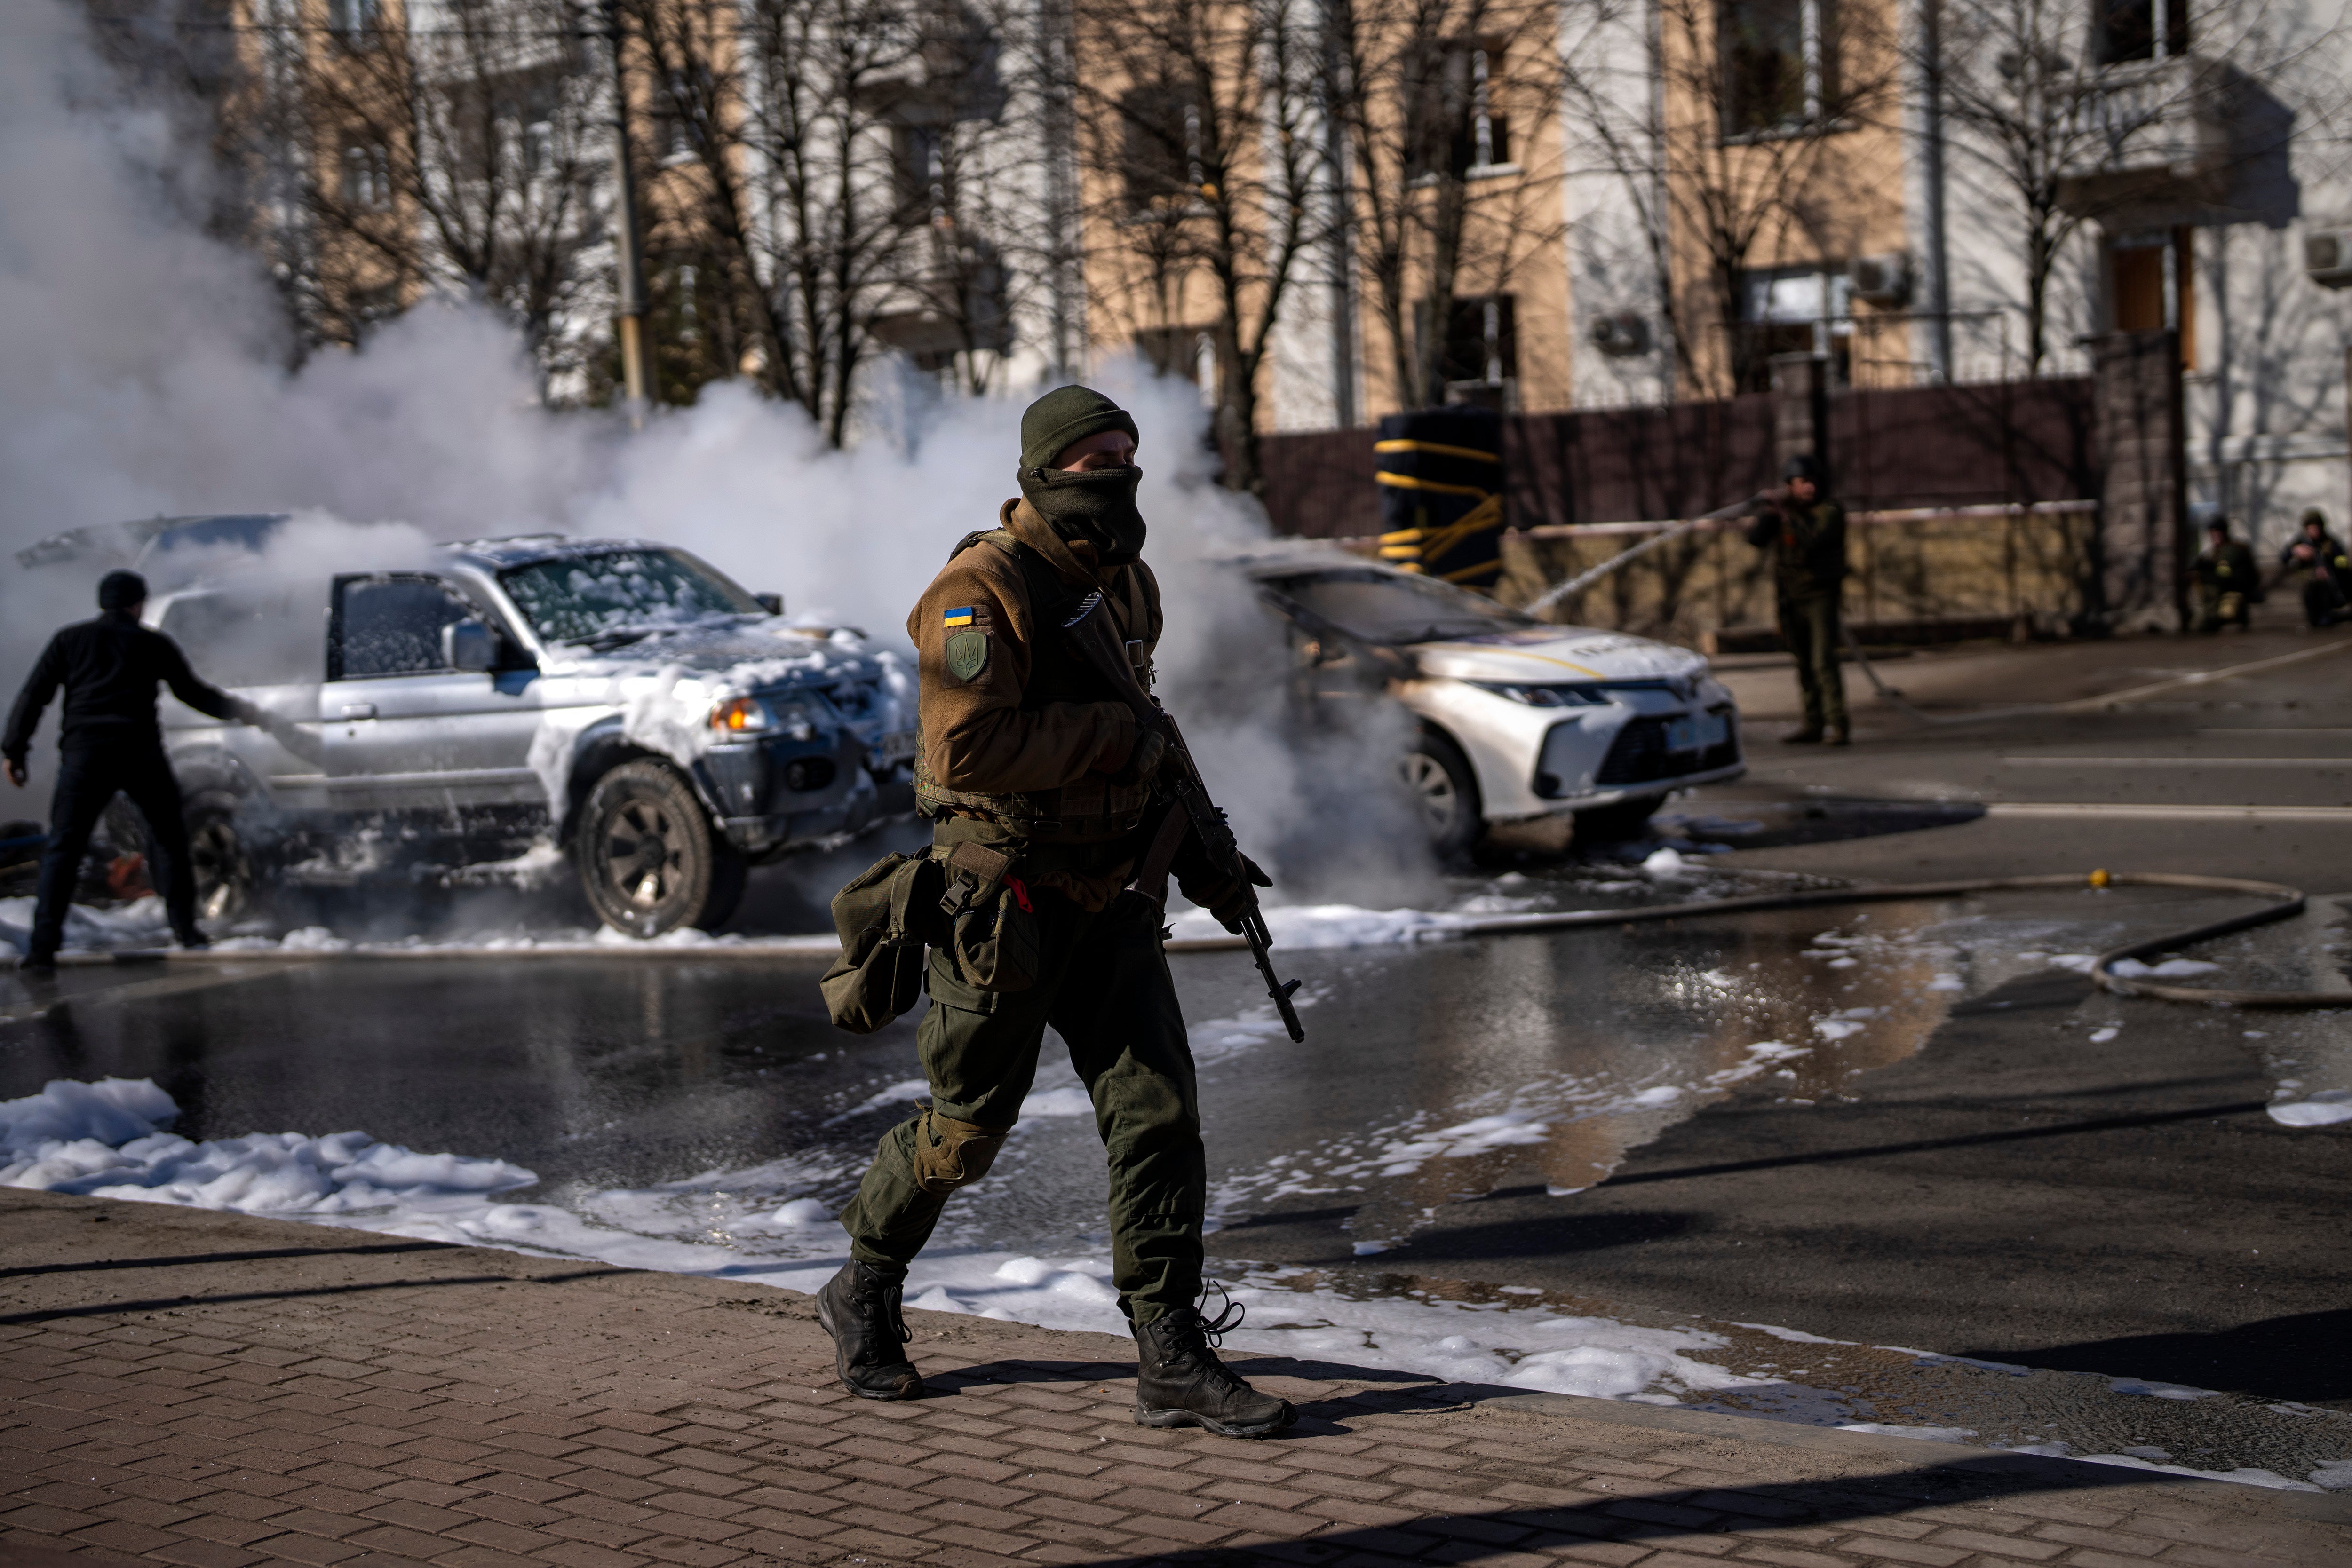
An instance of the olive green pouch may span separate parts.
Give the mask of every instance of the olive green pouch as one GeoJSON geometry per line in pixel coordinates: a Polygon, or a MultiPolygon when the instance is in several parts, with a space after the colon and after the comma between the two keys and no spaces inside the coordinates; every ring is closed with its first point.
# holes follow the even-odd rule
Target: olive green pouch
{"type": "Polygon", "coordinates": [[[875,1032],[913,1007],[921,991],[927,945],[941,935],[937,911],[944,876],[939,862],[928,854],[912,857],[893,852],[840,890],[831,904],[843,954],[821,978],[820,988],[835,1026],[859,1034],[875,1032]]]}
{"type": "Polygon", "coordinates": [[[947,872],[940,907],[948,925],[944,945],[960,979],[978,991],[1001,993],[1024,990],[1035,982],[1040,962],[1040,943],[1035,915],[1025,886],[1011,873],[1016,858],[968,841],[952,845],[940,856],[947,872]]]}

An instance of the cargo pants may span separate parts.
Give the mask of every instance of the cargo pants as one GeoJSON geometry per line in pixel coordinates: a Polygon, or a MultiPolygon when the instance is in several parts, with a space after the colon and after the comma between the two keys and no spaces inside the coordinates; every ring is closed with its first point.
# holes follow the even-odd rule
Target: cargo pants
{"type": "Polygon", "coordinates": [[[1139,1326],[1196,1301],[1202,1287],[1205,1170],[1193,1062],[1161,943],[1160,912],[1140,894],[1123,892],[1099,915],[1043,888],[1030,893],[1039,925],[1041,961],[1036,983],[1020,992],[981,992],[963,983],[945,952],[932,951],[925,977],[932,1006],[918,1025],[918,1048],[932,1096],[928,1109],[885,1134],[856,1196],[840,1216],[856,1259],[893,1275],[903,1272],[929,1239],[951,1192],[987,1174],[1032,1085],[1048,1025],[1067,1042],[1073,1065],[1090,1097],[1108,1164],[1114,1283],[1127,1315],[1139,1326]]]}
{"type": "Polygon", "coordinates": [[[1795,659],[1806,729],[1846,729],[1848,722],[1840,658],[1841,648],[1840,596],[1834,591],[1798,595],[1782,593],[1778,600],[1779,628],[1783,641],[1795,659]]]}

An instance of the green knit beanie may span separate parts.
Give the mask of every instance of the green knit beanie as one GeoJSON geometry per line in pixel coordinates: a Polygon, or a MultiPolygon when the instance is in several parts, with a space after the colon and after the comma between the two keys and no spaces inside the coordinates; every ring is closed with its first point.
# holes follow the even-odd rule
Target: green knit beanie
{"type": "Polygon", "coordinates": [[[1140,441],[1132,417],[1104,394],[1081,385],[1070,384],[1053,390],[1036,401],[1024,412],[1021,430],[1023,447],[1021,462],[1024,468],[1044,468],[1070,444],[1105,430],[1119,430],[1140,441]]]}

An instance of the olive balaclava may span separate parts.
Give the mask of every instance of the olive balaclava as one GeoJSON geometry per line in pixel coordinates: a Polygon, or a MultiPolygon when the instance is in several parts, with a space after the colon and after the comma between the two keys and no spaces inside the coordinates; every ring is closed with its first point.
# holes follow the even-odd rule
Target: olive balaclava
{"type": "Polygon", "coordinates": [[[1122,430],[1132,439],[1139,439],[1132,417],[1104,394],[1075,383],[1054,390],[1032,404],[1023,416],[1021,465],[1017,476],[1024,496],[1062,539],[1092,543],[1103,566],[1125,565],[1140,558],[1147,529],[1135,500],[1142,470],[1134,465],[1088,470],[1060,470],[1047,466],[1064,449],[1086,437],[1108,430],[1122,430]]]}

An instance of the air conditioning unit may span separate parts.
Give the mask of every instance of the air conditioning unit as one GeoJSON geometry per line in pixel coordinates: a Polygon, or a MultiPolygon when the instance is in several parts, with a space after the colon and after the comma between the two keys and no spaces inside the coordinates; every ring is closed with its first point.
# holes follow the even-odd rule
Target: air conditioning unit
{"type": "Polygon", "coordinates": [[[1647,319],[1636,311],[1623,311],[1595,318],[1590,329],[1591,340],[1602,354],[1614,358],[1632,358],[1646,353],[1651,348],[1651,334],[1647,319]]]}
{"type": "Polygon", "coordinates": [[[2307,230],[2305,241],[2305,268],[2313,281],[2324,287],[2334,288],[2352,287],[2352,227],[2307,230]]]}
{"type": "Polygon", "coordinates": [[[1851,297],[1878,308],[1899,308],[1909,300],[1912,285],[1910,256],[1901,252],[1854,257],[1847,266],[1851,297]]]}

